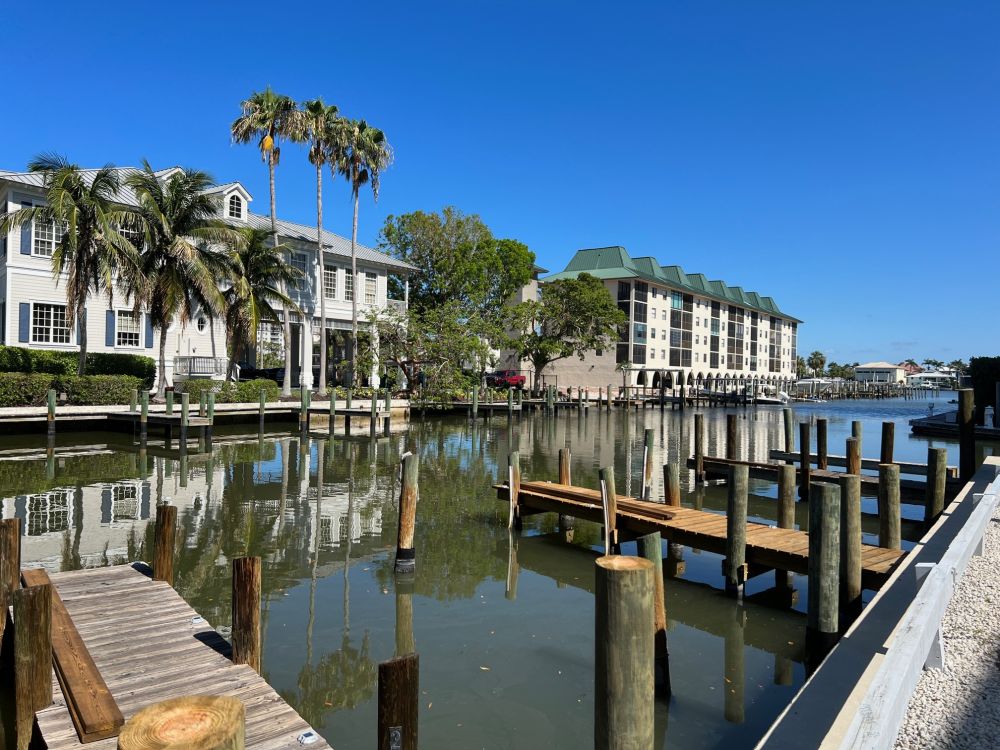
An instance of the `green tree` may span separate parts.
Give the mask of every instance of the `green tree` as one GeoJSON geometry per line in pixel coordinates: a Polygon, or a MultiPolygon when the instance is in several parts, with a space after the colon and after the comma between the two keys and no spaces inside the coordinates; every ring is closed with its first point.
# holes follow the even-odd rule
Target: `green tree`
{"type": "Polygon", "coordinates": [[[917,367],[919,366],[916,360],[912,358],[907,358],[909,359],[904,360],[903,364],[909,366],[913,367],[917,367]]]}
{"type": "Polygon", "coordinates": [[[797,355],[796,360],[796,376],[799,378],[804,378],[808,373],[806,361],[803,357],[797,355]]]}
{"type": "Polygon", "coordinates": [[[303,103],[301,122],[304,131],[299,138],[309,143],[308,156],[309,160],[316,170],[317,233],[317,274],[321,333],[319,395],[325,395],[327,388],[327,334],[324,274],[325,266],[322,237],[323,230],[322,176],[324,167],[331,161],[334,143],[338,131],[343,132],[339,125],[338,108],[334,105],[326,105],[321,98],[303,103]]]}
{"type": "Polygon", "coordinates": [[[947,366],[955,371],[957,377],[958,376],[962,375],[968,368],[967,364],[962,360],[960,359],[956,359],[949,362],[947,366]]]}
{"type": "Polygon", "coordinates": [[[235,365],[249,350],[257,339],[260,323],[264,321],[278,321],[278,315],[273,306],[279,304],[297,310],[297,306],[282,290],[301,278],[301,273],[285,261],[285,246],[270,244],[267,231],[251,227],[239,229],[242,239],[232,257],[232,282],[224,292],[225,318],[230,345],[229,377],[235,376],[235,365]]]}
{"type": "Polygon", "coordinates": [[[944,362],[940,360],[928,358],[923,360],[922,364],[927,368],[933,370],[937,370],[944,366],[944,362]]]}
{"type": "Polygon", "coordinates": [[[481,312],[486,318],[497,319],[513,293],[531,279],[535,256],[525,244],[512,239],[496,239],[478,214],[464,214],[455,207],[447,206],[439,213],[418,211],[398,216],[388,216],[380,236],[380,247],[394,257],[414,265],[417,269],[409,277],[410,306],[428,309],[456,300],[465,310],[481,312]]]}
{"type": "Polygon", "coordinates": [[[54,237],[51,261],[52,274],[57,278],[66,273],[67,327],[71,330],[79,324],[79,357],[77,373],[85,374],[88,341],[85,314],[86,304],[91,294],[107,293],[109,304],[113,304],[116,281],[127,297],[138,300],[142,295],[143,279],[139,271],[137,250],[122,232],[135,220],[135,213],[119,203],[120,175],[111,164],[101,168],[90,178],[76,165],[59,155],[40,155],[28,164],[29,171],[41,173],[46,196],[46,205],[24,208],[0,215],[0,234],[5,234],[13,228],[32,223],[37,227],[48,224],[54,237]]]}
{"type": "Polygon", "coordinates": [[[218,207],[214,198],[207,192],[214,185],[211,177],[204,172],[188,169],[175,173],[165,181],[159,179],[147,162],[142,171],[129,176],[127,183],[136,195],[143,247],[139,267],[147,281],[145,300],[152,322],[160,331],[159,362],[156,397],[163,397],[166,384],[166,334],[170,325],[177,319],[184,327],[200,309],[214,316],[224,312],[224,300],[218,284],[228,279],[232,269],[231,254],[244,242],[241,234],[218,218],[218,207]]]}
{"type": "MultiPolygon", "coordinates": [[[[293,100],[289,97],[275,93],[269,86],[262,92],[255,92],[241,104],[242,114],[230,125],[233,142],[244,144],[257,141],[262,158],[268,167],[272,240],[275,246],[279,245],[276,211],[275,184],[275,168],[280,160],[280,138],[292,140],[302,131],[301,114],[293,100]]],[[[291,355],[291,327],[288,306],[283,306],[283,330],[286,364],[286,375],[283,380],[283,396],[291,396],[291,367],[287,360],[291,355]]]]}
{"type": "Polygon", "coordinates": [[[808,367],[812,370],[814,377],[822,375],[826,359],[825,355],[819,351],[814,351],[808,356],[807,363],[808,367]]]}
{"type": "Polygon", "coordinates": [[[627,323],[627,317],[617,306],[602,282],[590,274],[583,273],[574,279],[562,279],[540,286],[540,300],[528,300],[510,309],[511,329],[521,332],[511,337],[510,346],[520,359],[528,359],[534,367],[536,388],[540,376],[546,367],[553,362],[576,355],[581,359],[591,350],[609,348],[618,338],[619,328],[627,323]]]}
{"type": "Polygon", "coordinates": [[[340,119],[332,136],[332,162],[338,172],[347,179],[350,185],[353,199],[353,214],[351,244],[352,304],[351,383],[355,380],[357,374],[355,350],[358,339],[358,325],[357,298],[360,291],[357,282],[357,264],[356,253],[360,188],[370,183],[374,199],[378,199],[381,175],[392,162],[392,150],[382,131],[367,124],[364,120],[356,121],[340,119]]]}

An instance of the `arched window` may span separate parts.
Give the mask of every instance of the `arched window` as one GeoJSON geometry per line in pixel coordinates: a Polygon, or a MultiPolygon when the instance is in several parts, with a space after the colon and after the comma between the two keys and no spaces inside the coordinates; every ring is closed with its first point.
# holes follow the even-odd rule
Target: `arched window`
{"type": "Polygon", "coordinates": [[[242,199],[237,195],[235,194],[229,197],[228,212],[228,216],[231,218],[241,219],[243,211],[242,199]]]}

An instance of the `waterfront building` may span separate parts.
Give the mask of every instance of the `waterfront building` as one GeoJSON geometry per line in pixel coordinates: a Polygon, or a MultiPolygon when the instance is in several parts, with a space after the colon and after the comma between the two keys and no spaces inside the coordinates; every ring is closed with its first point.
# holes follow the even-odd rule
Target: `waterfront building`
{"type": "MultiPolygon", "coordinates": [[[[664,266],[652,257],[632,258],[622,246],[578,250],[564,270],[541,279],[540,284],[588,273],[600,279],[629,320],[616,343],[608,349],[588,352],[583,359],[567,358],[550,364],[542,374],[546,382],[555,383],[559,388],[580,387],[595,390],[608,384],[659,387],[662,381],[666,387],[711,387],[723,379],[731,389],[754,383],[782,386],[794,378],[799,320],[781,310],[772,298],[696,274],[689,274],[676,265],[664,266]]],[[[509,351],[505,358],[505,367],[530,369],[530,363],[519,363],[509,351]]]]}
{"type": "MultiPolygon", "coordinates": [[[[353,295],[358,294],[359,330],[366,330],[369,311],[390,306],[405,310],[406,301],[389,297],[389,275],[398,276],[404,289],[411,266],[374,249],[356,245],[357,276],[352,278],[350,240],[330,232],[324,232],[322,259],[320,263],[315,227],[278,219],[279,241],[290,248],[290,263],[304,273],[304,278],[288,293],[303,312],[290,315],[293,330],[291,352],[285,352],[281,325],[262,325],[262,335],[271,351],[290,366],[293,385],[312,387],[319,368],[321,333],[319,314],[319,293],[326,296],[326,333],[332,382],[337,380],[336,364],[348,358],[353,295]]],[[[67,326],[64,278],[52,278],[51,257],[62,230],[50,223],[35,222],[12,231],[0,239],[0,343],[41,349],[78,351],[78,331],[67,326]]],[[[158,357],[160,332],[154,329],[146,311],[134,312],[122,288],[117,290],[110,305],[106,295],[92,295],[88,302],[86,320],[89,351],[131,353],[158,357]]],[[[174,322],[167,334],[167,382],[172,385],[174,377],[225,377],[227,361],[225,321],[202,311],[186,327],[174,322]]],[[[209,192],[217,198],[219,217],[236,226],[250,226],[270,230],[270,217],[250,212],[251,195],[239,181],[214,186],[209,192]]],[[[0,171],[0,209],[7,211],[44,204],[43,175],[30,172],[0,171]]],[[[123,188],[118,197],[124,205],[135,204],[131,190],[123,188]]],[[[173,167],[155,172],[164,181],[181,168],[173,167]]],[[[133,168],[120,168],[121,179],[139,171],[133,168]]],[[[92,178],[97,169],[83,173],[92,178]]],[[[377,372],[369,375],[377,383],[377,372]]]]}
{"type": "Polygon", "coordinates": [[[883,361],[865,363],[855,368],[855,379],[859,382],[886,383],[893,384],[905,382],[905,371],[902,366],[883,361]]]}

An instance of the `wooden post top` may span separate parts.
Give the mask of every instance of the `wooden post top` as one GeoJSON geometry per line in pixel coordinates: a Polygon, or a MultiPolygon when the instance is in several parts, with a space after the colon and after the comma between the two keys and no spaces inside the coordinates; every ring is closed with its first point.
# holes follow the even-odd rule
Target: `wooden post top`
{"type": "Polygon", "coordinates": [[[606,555],[597,558],[596,563],[599,567],[611,571],[623,571],[627,572],[631,571],[652,570],[653,566],[652,562],[643,558],[633,556],[621,555],[606,555]]]}

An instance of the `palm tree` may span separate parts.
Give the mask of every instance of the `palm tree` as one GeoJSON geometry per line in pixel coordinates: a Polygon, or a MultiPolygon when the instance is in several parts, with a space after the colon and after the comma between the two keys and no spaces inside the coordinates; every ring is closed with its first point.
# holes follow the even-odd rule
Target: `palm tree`
{"type": "Polygon", "coordinates": [[[813,370],[814,377],[822,373],[826,360],[825,355],[821,352],[819,350],[811,352],[807,360],[808,367],[813,370]]]}
{"type": "Polygon", "coordinates": [[[304,130],[301,137],[309,142],[308,159],[316,167],[317,213],[317,244],[318,288],[321,324],[320,377],[318,391],[320,395],[325,395],[327,384],[327,346],[325,304],[325,264],[322,239],[323,233],[322,175],[324,166],[330,161],[333,140],[338,130],[338,108],[334,105],[326,105],[321,97],[304,103],[301,117],[304,130]]]}
{"type": "MultiPolygon", "coordinates": [[[[276,212],[275,187],[275,169],[280,159],[279,138],[294,140],[295,134],[301,132],[301,114],[291,97],[275,93],[269,86],[262,92],[255,92],[241,103],[242,115],[231,124],[232,139],[238,143],[249,143],[256,140],[263,160],[267,165],[269,174],[270,206],[270,217],[273,245],[279,246],[276,212]]],[[[288,306],[283,304],[283,328],[286,363],[282,394],[291,397],[291,368],[287,358],[291,356],[291,326],[288,306]]]]}
{"type": "Polygon", "coordinates": [[[225,320],[231,346],[231,355],[228,370],[229,378],[235,374],[235,366],[241,356],[256,340],[260,322],[266,320],[279,320],[273,305],[280,303],[284,306],[297,309],[293,301],[286,296],[282,289],[301,278],[301,273],[284,260],[285,246],[269,244],[267,231],[251,227],[244,227],[239,230],[242,240],[237,251],[232,256],[232,283],[223,293],[225,304],[225,320]]]}
{"type": "Polygon", "coordinates": [[[352,303],[351,382],[356,378],[355,366],[355,353],[358,331],[357,297],[360,292],[357,282],[356,248],[357,240],[359,197],[361,188],[367,183],[371,183],[374,200],[378,199],[381,173],[392,163],[392,151],[382,131],[369,125],[363,120],[359,121],[341,120],[334,137],[333,148],[334,163],[337,171],[350,182],[353,200],[353,218],[351,244],[352,303]]]}
{"type": "Polygon", "coordinates": [[[224,306],[219,284],[228,279],[232,268],[230,254],[244,242],[242,235],[219,218],[216,200],[206,192],[214,183],[206,172],[185,169],[170,176],[165,182],[158,179],[149,164],[144,161],[144,169],[128,178],[127,183],[136,194],[143,237],[143,251],[140,258],[140,268],[147,280],[146,302],[153,325],[160,329],[159,368],[156,396],[164,397],[166,382],[166,332],[177,318],[183,326],[201,309],[211,315],[221,315],[224,306]]]}
{"type": "Polygon", "coordinates": [[[36,157],[28,165],[29,170],[43,174],[47,205],[25,208],[0,215],[0,233],[5,234],[15,227],[32,223],[53,225],[55,239],[51,261],[52,274],[57,280],[66,273],[67,327],[71,329],[78,324],[79,346],[78,374],[85,374],[88,342],[85,314],[86,304],[90,295],[105,292],[112,305],[116,281],[129,297],[142,286],[135,247],[123,235],[121,228],[134,221],[134,212],[117,203],[121,177],[113,165],[108,165],[96,171],[92,178],[61,155],[48,154],[36,157]]]}

